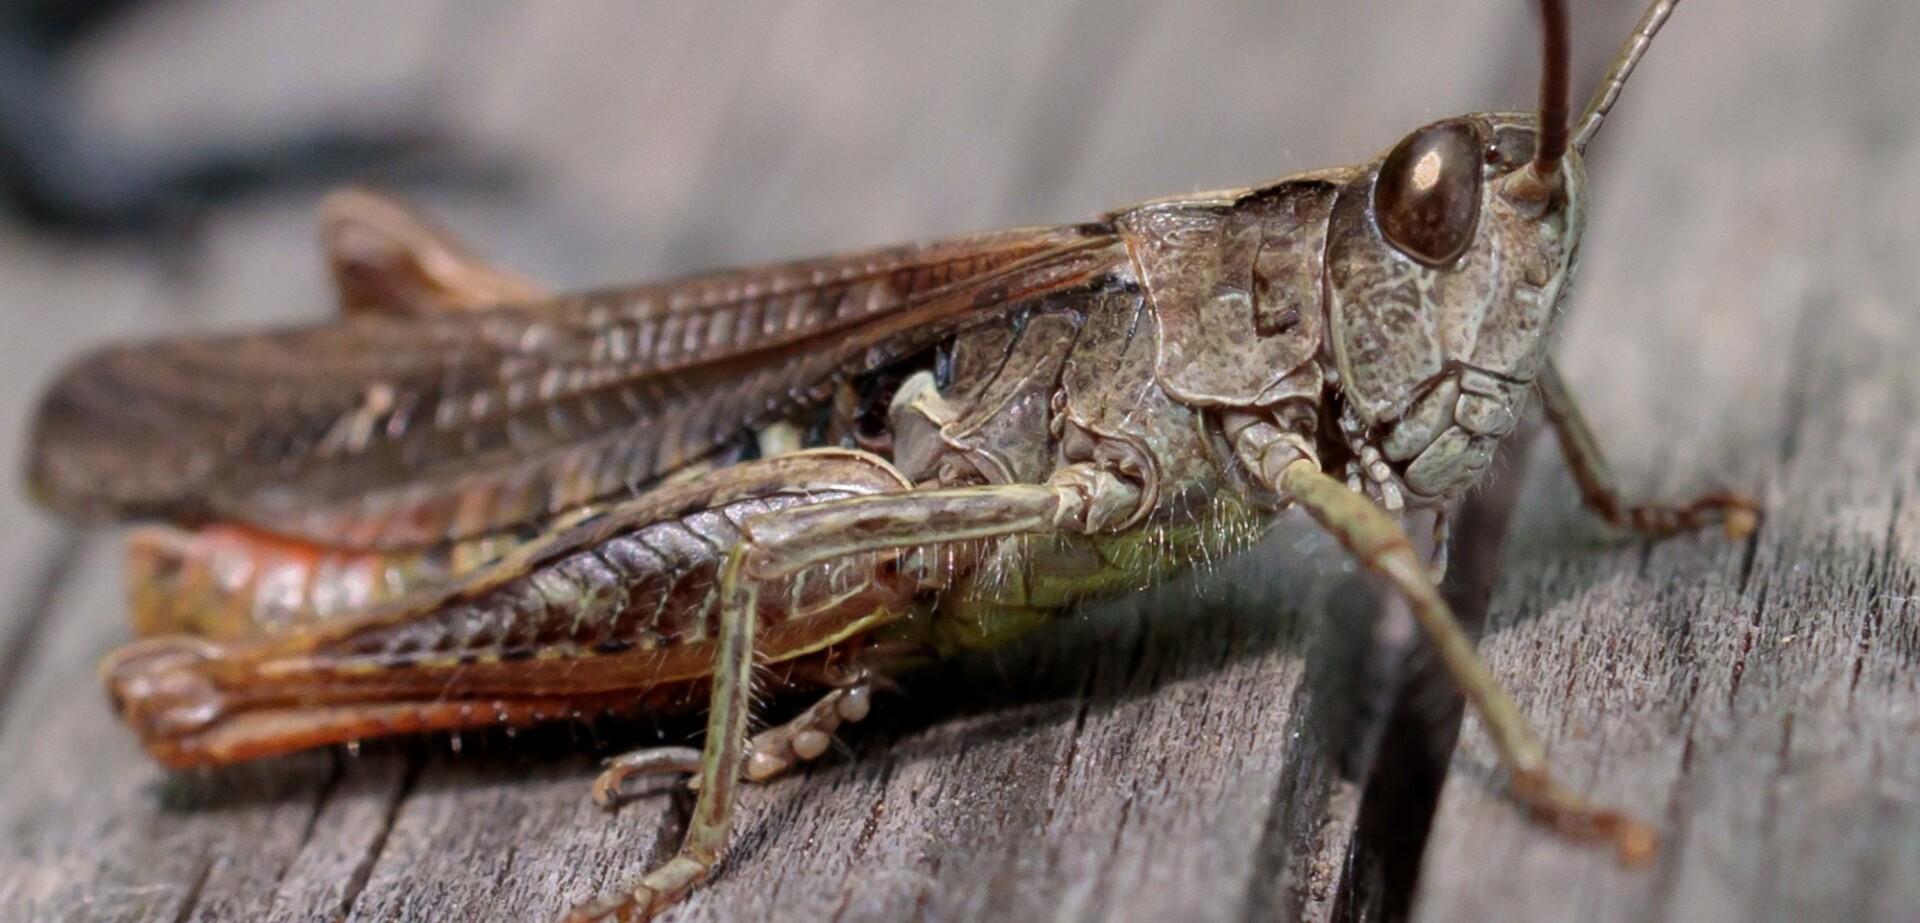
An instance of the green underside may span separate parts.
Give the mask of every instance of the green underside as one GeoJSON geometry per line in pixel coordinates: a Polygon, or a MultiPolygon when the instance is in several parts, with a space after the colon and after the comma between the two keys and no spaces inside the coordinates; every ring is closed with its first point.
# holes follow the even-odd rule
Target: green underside
{"type": "Polygon", "coordinates": [[[1020,638],[1066,612],[1081,601],[1136,591],[1190,569],[1198,561],[1216,561],[1250,547],[1264,532],[1268,519],[1245,506],[1216,503],[1201,515],[1177,524],[1149,524],[1124,532],[1101,536],[1057,535],[1022,536],[998,542],[985,551],[980,565],[938,601],[929,619],[916,626],[941,653],[993,648],[1020,638]]]}

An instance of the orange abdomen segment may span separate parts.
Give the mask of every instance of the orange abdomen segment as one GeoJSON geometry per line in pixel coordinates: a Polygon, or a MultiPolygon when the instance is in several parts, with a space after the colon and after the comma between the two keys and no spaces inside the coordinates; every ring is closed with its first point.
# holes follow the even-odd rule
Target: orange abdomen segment
{"type": "Polygon", "coordinates": [[[225,641],[270,636],[334,619],[362,614],[402,598],[449,585],[457,579],[499,558],[519,542],[499,535],[415,551],[382,552],[330,547],[234,524],[219,523],[192,530],[157,523],[135,527],[128,533],[127,581],[133,626],[140,636],[189,635],[225,641]]]}

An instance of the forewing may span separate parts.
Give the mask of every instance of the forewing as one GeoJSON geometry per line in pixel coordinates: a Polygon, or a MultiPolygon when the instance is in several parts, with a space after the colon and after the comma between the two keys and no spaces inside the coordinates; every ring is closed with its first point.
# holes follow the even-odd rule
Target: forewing
{"type": "Polygon", "coordinates": [[[166,341],[111,348],[84,358],[57,380],[40,409],[29,465],[36,495],[57,510],[88,518],[165,518],[180,522],[235,521],[316,542],[362,548],[415,547],[499,531],[602,498],[624,495],[763,424],[826,396],[833,380],[923,349],[960,327],[1050,292],[1086,285],[1126,266],[1121,246],[1105,224],[1006,231],[480,311],[354,316],[340,323],[267,333],[166,341]]]}

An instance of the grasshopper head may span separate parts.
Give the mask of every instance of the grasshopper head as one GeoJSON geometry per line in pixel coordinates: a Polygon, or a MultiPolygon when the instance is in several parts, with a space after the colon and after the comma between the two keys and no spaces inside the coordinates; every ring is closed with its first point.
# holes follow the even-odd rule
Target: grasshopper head
{"type": "Polygon", "coordinates": [[[1418,128],[1370,165],[1351,174],[1330,217],[1327,257],[1330,340],[1346,405],[1341,422],[1357,452],[1376,448],[1413,502],[1444,502],[1469,488],[1492,458],[1496,441],[1514,429],[1545,356],[1556,310],[1572,272],[1586,217],[1585,148],[1629,73],[1677,0],[1655,0],[1575,129],[1568,124],[1568,30],[1561,0],[1542,0],[1545,60],[1539,113],[1483,113],[1443,120],[1418,128]]]}
{"type": "Polygon", "coordinates": [[[1331,343],[1346,403],[1349,437],[1380,450],[1412,499],[1445,500],[1467,488],[1492,458],[1496,441],[1513,430],[1544,358],[1556,306],[1569,280],[1585,217],[1585,177],[1579,153],[1567,150],[1557,158],[1549,187],[1537,172],[1538,118],[1530,114],[1480,114],[1435,122],[1413,132],[1343,187],[1331,218],[1327,256],[1331,343]]]}

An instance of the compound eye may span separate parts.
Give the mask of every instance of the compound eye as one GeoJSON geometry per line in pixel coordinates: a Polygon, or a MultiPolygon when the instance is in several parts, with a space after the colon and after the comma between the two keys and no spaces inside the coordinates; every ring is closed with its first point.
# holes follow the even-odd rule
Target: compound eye
{"type": "Polygon", "coordinates": [[[1479,133],[1470,122],[1455,120],[1428,125],[1405,138],[1391,151],[1380,168],[1374,191],[1375,220],[1388,242],[1411,258],[1429,267],[1442,267],[1455,261],[1467,250],[1475,235],[1481,196],[1483,146],[1479,133]]]}

